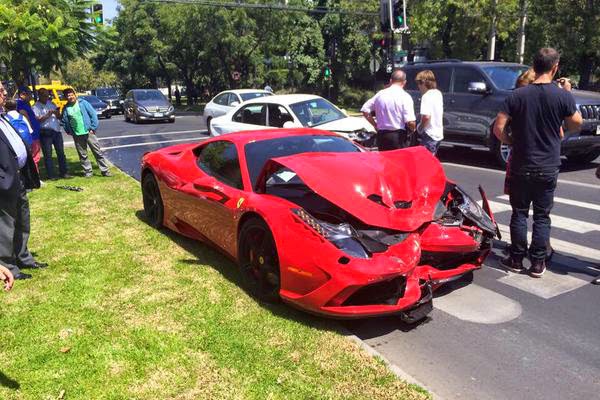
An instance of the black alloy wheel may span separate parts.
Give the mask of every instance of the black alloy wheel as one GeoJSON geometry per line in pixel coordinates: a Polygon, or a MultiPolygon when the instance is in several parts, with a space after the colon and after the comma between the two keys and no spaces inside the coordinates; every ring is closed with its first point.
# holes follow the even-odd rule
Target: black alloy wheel
{"type": "Polygon", "coordinates": [[[276,302],[280,300],[279,294],[280,286],[280,273],[279,264],[276,247],[270,230],[264,221],[259,218],[252,218],[245,223],[240,232],[240,238],[238,246],[238,257],[243,283],[251,295],[262,301],[269,302],[276,302]]]}
{"type": "Polygon", "coordinates": [[[211,123],[212,117],[208,117],[207,120],[206,124],[207,126],[207,132],[209,136],[212,136],[211,129],[211,123]]]}
{"type": "Polygon", "coordinates": [[[124,110],[123,113],[125,121],[126,122],[130,122],[129,114],[128,112],[124,110]]]}
{"type": "Polygon", "coordinates": [[[511,147],[508,145],[502,143],[492,134],[492,141],[490,150],[495,158],[497,163],[501,168],[506,169],[509,157],[510,157],[511,147]]]}
{"type": "Polygon", "coordinates": [[[146,173],[142,180],[142,191],[144,211],[148,222],[151,226],[157,229],[163,227],[164,208],[159,188],[156,179],[152,173],[146,173]]]}

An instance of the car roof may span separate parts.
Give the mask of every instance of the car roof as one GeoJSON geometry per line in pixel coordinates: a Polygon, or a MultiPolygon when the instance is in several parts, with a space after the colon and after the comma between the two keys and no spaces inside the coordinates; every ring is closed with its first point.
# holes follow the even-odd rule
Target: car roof
{"type": "Polygon", "coordinates": [[[234,89],[230,90],[226,90],[224,91],[219,93],[219,94],[226,93],[233,93],[237,94],[250,93],[271,93],[271,92],[261,89],[234,89]]]}
{"type": "Polygon", "coordinates": [[[131,89],[132,92],[151,91],[156,91],[160,92],[160,90],[158,89],[148,88],[150,89],[131,89]]]}
{"type": "Polygon", "coordinates": [[[322,135],[341,137],[341,136],[333,132],[311,128],[281,128],[277,129],[269,129],[248,131],[236,132],[214,137],[205,141],[204,143],[212,142],[222,140],[227,140],[239,144],[243,146],[251,142],[267,140],[286,137],[299,136],[324,136],[322,135]]]}
{"type": "Polygon", "coordinates": [[[249,100],[243,103],[245,105],[256,103],[265,103],[265,102],[281,104],[289,105],[304,101],[312,100],[321,98],[320,96],[308,94],[286,94],[282,95],[276,95],[258,98],[249,100]]]}
{"type": "Polygon", "coordinates": [[[487,61],[483,60],[477,61],[466,61],[451,59],[447,60],[430,60],[422,62],[413,62],[406,65],[407,68],[419,68],[421,67],[426,68],[430,66],[454,66],[463,65],[478,66],[482,67],[487,66],[511,66],[528,68],[527,65],[511,62],[493,61],[487,61]]]}

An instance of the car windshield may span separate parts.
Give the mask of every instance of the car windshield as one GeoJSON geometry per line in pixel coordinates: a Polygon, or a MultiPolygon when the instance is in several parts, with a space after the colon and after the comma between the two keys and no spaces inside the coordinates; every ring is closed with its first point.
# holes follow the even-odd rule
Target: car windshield
{"type": "Polygon", "coordinates": [[[101,89],[96,89],[96,94],[97,96],[110,97],[119,97],[119,93],[117,89],[113,88],[99,88],[101,89]]]}
{"type": "Polygon", "coordinates": [[[85,96],[80,96],[80,98],[82,98],[92,104],[97,103],[101,103],[102,101],[102,100],[95,96],[91,95],[87,95],[85,96]]]}
{"type": "Polygon", "coordinates": [[[327,100],[320,98],[310,100],[289,105],[293,112],[304,127],[313,127],[347,117],[327,100]]]}
{"type": "Polygon", "coordinates": [[[342,137],[322,135],[309,135],[304,136],[292,136],[252,142],[245,145],[245,155],[252,186],[255,186],[259,175],[265,164],[271,158],[288,156],[301,153],[314,152],[334,152],[338,153],[355,152],[361,152],[360,148],[355,145],[350,141],[342,137]]]}
{"type": "Polygon", "coordinates": [[[488,66],[482,68],[484,71],[499,89],[506,90],[511,90],[515,88],[518,76],[529,68],[522,66],[488,66]]]}
{"type": "Polygon", "coordinates": [[[139,101],[152,100],[165,100],[164,96],[160,91],[156,90],[142,90],[138,91],[135,91],[134,94],[135,99],[139,101]]]}
{"type": "Polygon", "coordinates": [[[239,94],[244,102],[248,100],[249,100],[266,96],[269,96],[273,94],[266,92],[253,92],[251,93],[241,93],[239,94]]]}

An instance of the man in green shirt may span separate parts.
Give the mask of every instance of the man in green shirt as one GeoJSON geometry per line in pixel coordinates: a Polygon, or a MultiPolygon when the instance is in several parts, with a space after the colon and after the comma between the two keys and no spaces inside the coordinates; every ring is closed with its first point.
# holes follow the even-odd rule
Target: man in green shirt
{"type": "Polygon", "coordinates": [[[67,88],[63,92],[68,102],[63,111],[62,122],[67,133],[73,137],[75,145],[86,178],[92,176],[92,166],[87,153],[87,147],[89,146],[91,150],[103,176],[111,176],[107,162],[103,154],[96,136],[96,131],[98,127],[98,118],[95,110],[86,100],[78,99],[73,89],[67,88]]]}

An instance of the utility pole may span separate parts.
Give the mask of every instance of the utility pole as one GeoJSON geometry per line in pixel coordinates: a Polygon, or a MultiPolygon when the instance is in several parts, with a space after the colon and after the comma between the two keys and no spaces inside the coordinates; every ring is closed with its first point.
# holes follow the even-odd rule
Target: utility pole
{"type": "Polygon", "coordinates": [[[525,29],[527,21],[527,0],[520,0],[519,6],[520,10],[520,14],[518,34],[517,55],[517,61],[522,65],[524,61],[525,43],[525,29]]]}
{"type": "Polygon", "coordinates": [[[491,0],[492,18],[490,30],[488,38],[488,49],[487,60],[495,60],[495,48],[496,36],[497,14],[497,8],[498,0],[491,0]]]}

